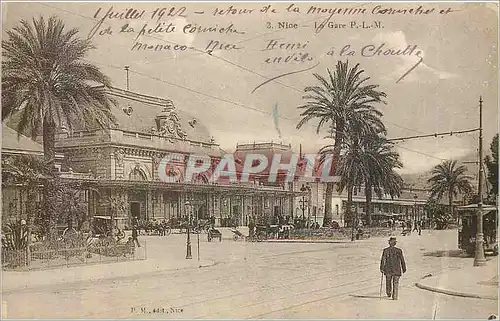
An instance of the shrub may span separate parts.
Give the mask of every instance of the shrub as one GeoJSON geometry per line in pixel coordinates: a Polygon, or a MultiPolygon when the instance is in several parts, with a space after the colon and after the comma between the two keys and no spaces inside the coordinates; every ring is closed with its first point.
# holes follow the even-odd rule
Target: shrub
{"type": "Polygon", "coordinates": [[[20,221],[14,222],[7,223],[5,227],[3,232],[2,243],[2,248],[5,250],[24,250],[27,248],[28,240],[28,232],[25,225],[22,225],[20,221]]]}

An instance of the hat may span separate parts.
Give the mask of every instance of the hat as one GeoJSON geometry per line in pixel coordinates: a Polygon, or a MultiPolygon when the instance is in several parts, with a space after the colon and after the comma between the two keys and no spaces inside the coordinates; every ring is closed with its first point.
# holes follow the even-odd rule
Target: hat
{"type": "Polygon", "coordinates": [[[392,236],[389,238],[389,241],[396,241],[396,237],[392,236]]]}

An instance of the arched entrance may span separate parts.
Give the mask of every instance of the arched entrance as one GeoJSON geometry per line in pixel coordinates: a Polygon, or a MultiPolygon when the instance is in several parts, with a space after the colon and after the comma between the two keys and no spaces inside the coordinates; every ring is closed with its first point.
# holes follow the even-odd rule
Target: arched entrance
{"type": "MultiPolygon", "coordinates": [[[[128,192],[128,198],[130,206],[130,219],[134,218],[138,220],[143,220],[147,219],[146,215],[147,209],[146,210],[147,202],[147,195],[146,191],[136,190],[132,190],[128,192]]],[[[138,181],[146,181],[147,177],[143,170],[139,166],[135,166],[129,174],[129,180],[138,181]]]]}
{"type": "Polygon", "coordinates": [[[199,206],[196,213],[198,218],[201,219],[209,219],[208,208],[206,204],[203,204],[199,206]]]}

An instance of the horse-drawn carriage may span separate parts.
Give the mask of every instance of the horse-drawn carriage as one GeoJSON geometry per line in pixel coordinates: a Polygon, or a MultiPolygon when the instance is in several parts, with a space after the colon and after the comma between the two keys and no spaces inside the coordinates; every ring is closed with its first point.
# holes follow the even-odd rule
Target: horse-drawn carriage
{"type": "Polygon", "coordinates": [[[170,223],[165,220],[157,221],[159,220],[153,219],[151,220],[143,220],[139,221],[137,225],[137,229],[140,231],[145,231],[143,232],[147,235],[154,235],[167,236],[171,234],[172,232],[172,228],[170,223]]]}
{"type": "Polygon", "coordinates": [[[118,241],[126,237],[124,231],[126,218],[120,217],[116,217],[113,219],[109,216],[94,216],[92,222],[92,235],[95,237],[115,237],[118,241]]]}
{"type": "Polygon", "coordinates": [[[208,235],[208,242],[210,242],[214,239],[219,239],[219,242],[221,242],[222,238],[222,234],[219,230],[212,228],[210,229],[209,229],[207,233],[208,235]]]}
{"type": "Polygon", "coordinates": [[[230,230],[234,233],[233,238],[236,241],[240,239],[247,241],[263,241],[269,239],[285,239],[290,237],[290,233],[294,226],[292,225],[255,225],[255,231],[249,231],[251,235],[247,236],[243,235],[240,231],[235,228],[230,230]]]}

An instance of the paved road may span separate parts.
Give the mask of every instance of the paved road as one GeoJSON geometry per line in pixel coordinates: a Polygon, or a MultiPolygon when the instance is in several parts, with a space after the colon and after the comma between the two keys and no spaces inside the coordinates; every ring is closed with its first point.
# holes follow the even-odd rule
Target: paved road
{"type": "MultiPolygon", "coordinates": [[[[400,300],[394,301],[379,297],[380,278],[379,263],[381,249],[386,246],[386,239],[374,239],[334,244],[293,244],[249,243],[226,240],[209,244],[203,236],[201,242],[201,254],[218,262],[215,266],[197,269],[187,269],[148,274],[140,278],[132,277],[104,281],[97,284],[87,283],[61,285],[5,293],[3,298],[8,308],[8,317],[15,318],[186,318],[434,318],[485,318],[490,314],[497,313],[497,301],[461,298],[432,293],[415,287],[414,283],[428,273],[435,274],[473,264],[471,259],[456,257],[439,257],[428,253],[456,249],[456,231],[425,231],[422,236],[399,237],[399,246],[404,250],[409,271],[401,280],[400,300]]],[[[147,237],[149,258],[184,259],[185,251],[185,235],[172,235],[166,238],[147,237]]],[[[197,260],[196,237],[193,239],[193,259],[197,260]]],[[[61,269],[61,273],[71,273],[71,269],[61,269]]]]}

